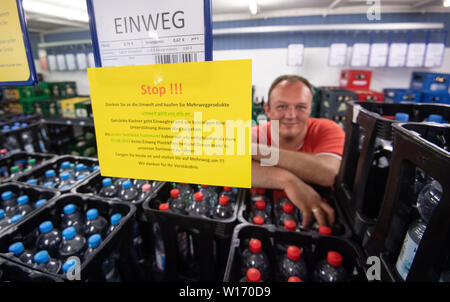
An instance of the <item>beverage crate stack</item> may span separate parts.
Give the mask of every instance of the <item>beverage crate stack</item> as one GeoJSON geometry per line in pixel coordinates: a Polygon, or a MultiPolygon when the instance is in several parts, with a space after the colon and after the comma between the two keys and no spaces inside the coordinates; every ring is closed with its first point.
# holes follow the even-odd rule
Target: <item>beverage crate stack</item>
{"type": "Polygon", "coordinates": [[[342,70],[340,75],[340,79],[339,84],[341,88],[345,88],[352,91],[357,94],[357,100],[363,102],[384,102],[384,93],[376,91],[370,89],[371,79],[372,75],[372,71],[368,70],[342,70]]]}
{"type": "Polygon", "coordinates": [[[7,182],[15,179],[24,173],[25,173],[36,167],[41,165],[54,158],[56,155],[53,154],[37,153],[17,152],[8,155],[0,159],[0,182],[7,182]]]}
{"type": "Polygon", "coordinates": [[[386,189],[381,207],[379,218],[363,246],[367,253],[381,258],[382,266],[382,278],[386,281],[421,281],[430,282],[450,280],[450,239],[448,235],[450,231],[450,200],[449,196],[450,189],[448,180],[450,176],[450,155],[449,150],[450,126],[433,123],[402,123],[393,125],[394,149],[386,189]]]}
{"type": "Polygon", "coordinates": [[[308,233],[300,232],[282,232],[272,226],[259,227],[247,224],[240,224],[235,228],[229,254],[229,258],[223,282],[330,282],[362,282],[367,281],[365,270],[365,258],[362,250],[349,240],[332,236],[313,235],[308,233]]]}
{"type": "Polygon", "coordinates": [[[49,143],[47,134],[45,128],[40,121],[36,121],[32,119],[28,121],[19,121],[12,123],[5,123],[0,130],[0,145],[1,149],[5,149],[12,153],[12,152],[25,151],[31,153],[37,152],[42,153],[48,152],[49,148],[49,143]]]}
{"type": "Polygon", "coordinates": [[[349,222],[358,242],[364,242],[368,234],[379,218],[379,213],[385,190],[392,160],[392,153],[395,148],[392,143],[393,139],[392,125],[399,122],[426,122],[431,121],[443,123],[450,118],[450,105],[445,105],[410,103],[385,103],[351,102],[348,105],[347,117],[346,138],[342,160],[339,172],[337,176],[335,186],[336,196],[349,222]]]}
{"type": "Polygon", "coordinates": [[[317,222],[313,221],[312,225],[307,229],[302,228],[302,217],[301,213],[292,203],[282,191],[259,188],[254,188],[244,191],[242,202],[238,214],[238,219],[240,223],[253,224],[251,225],[266,227],[266,226],[275,228],[280,232],[284,232],[299,231],[316,235],[320,233],[348,239],[352,238],[352,232],[340,207],[333,194],[327,188],[315,189],[323,194],[321,194],[327,202],[335,210],[335,223],[331,228],[325,226],[319,227],[317,222]]]}
{"type": "Polygon", "coordinates": [[[409,89],[386,88],[384,91],[386,102],[394,103],[409,102],[416,102],[436,104],[450,104],[450,74],[419,72],[413,72],[409,89]]]}
{"type": "Polygon", "coordinates": [[[238,221],[237,217],[242,191],[233,188],[223,187],[211,187],[203,185],[198,187],[188,184],[165,183],[152,198],[144,202],[143,207],[154,245],[155,270],[154,279],[168,281],[221,281],[225,271],[233,230],[238,221]]]}

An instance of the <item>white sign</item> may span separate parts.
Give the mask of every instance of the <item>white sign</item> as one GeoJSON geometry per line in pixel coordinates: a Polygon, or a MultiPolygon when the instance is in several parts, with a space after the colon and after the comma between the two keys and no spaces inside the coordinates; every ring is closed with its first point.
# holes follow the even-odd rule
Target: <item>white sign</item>
{"type": "Polygon", "coordinates": [[[48,66],[50,71],[57,71],[58,69],[57,63],[56,56],[52,54],[51,54],[47,56],[48,62],[48,66]]]}
{"type": "Polygon", "coordinates": [[[347,44],[343,43],[332,43],[330,47],[329,56],[329,60],[328,65],[331,67],[341,67],[345,66],[347,57],[347,44]]]}
{"type": "Polygon", "coordinates": [[[93,6],[98,44],[102,66],[120,66],[205,61],[205,36],[204,13],[204,0],[192,0],[188,1],[172,0],[158,1],[138,0],[116,1],[112,5],[110,0],[92,0],[93,6]]]}
{"type": "Polygon", "coordinates": [[[66,71],[67,69],[67,67],[65,59],[65,55],[63,54],[57,54],[56,56],[58,68],[59,71],[66,71]]]}
{"type": "Polygon", "coordinates": [[[408,46],[408,44],[406,43],[392,43],[390,46],[389,52],[388,65],[390,67],[404,67],[405,65],[408,46]]]}
{"type": "Polygon", "coordinates": [[[74,54],[72,53],[67,53],[65,56],[67,64],[67,69],[71,71],[78,69],[77,68],[76,63],[76,59],[74,54]]]}
{"type": "Polygon", "coordinates": [[[408,49],[406,64],[407,67],[421,67],[423,66],[426,47],[426,43],[410,43],[408,49]]]}
{"type": "Polygon", "coordinates": [[[369,54],[370,50],[370,44],[368,43],[355,43],[353,46],[352,56],[351,61],[351,66],[354,67],[363,67],[368,65],[369,54]]]}
{"type": "Polygon", "coordinates": [[[287,65],[290,66],[302,66],[303,64],[304,50],[304,44],[290,44],[288,47],[287,61],[287,65]]]}
{"type": "Polygon", "coordinates": [[[76,58],[77,62],[78,70],[86,70],[87,68],[87,58],[86,53],[82,52],[78,52],[76,58]]]}
{"type": "Polygon", "coordinates": [[[427,46],[426,50],[425,63],[425,67],[439,67],[442,65],[443,57],[444,57],[445,45],[442,43],[428,43],[427,46]]]}
{"type": "Polygon", "coordinates": [[[388,54],[389,50],[389,45],[386,43],[373,43],[371,46],[369,65],[371,67],[385,67],[387,63],[388,54]]]}

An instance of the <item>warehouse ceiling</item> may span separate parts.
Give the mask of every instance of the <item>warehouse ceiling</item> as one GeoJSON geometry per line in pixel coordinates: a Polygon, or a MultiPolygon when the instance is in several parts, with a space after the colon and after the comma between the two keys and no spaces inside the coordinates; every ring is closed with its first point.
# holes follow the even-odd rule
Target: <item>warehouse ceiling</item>
{"type": "MultiPolygon", "coordinates": [[[[308,15],[321,15],[357,13],[366,13],[374,2],[379,2],[381,13],[408,12],[450,12],[450,8],[443,8],[443,0],[212,0],[213,21],[226,21],[247,19],[268,18],[308,15]],[[253,15],[250,11],[250,7],[256,10],[253,15]]],[[[28,26],[30,32],[49,33],[77,31],[88,29],[88,16],[86,8],[86,0],[23,0],[28,26]]]]}

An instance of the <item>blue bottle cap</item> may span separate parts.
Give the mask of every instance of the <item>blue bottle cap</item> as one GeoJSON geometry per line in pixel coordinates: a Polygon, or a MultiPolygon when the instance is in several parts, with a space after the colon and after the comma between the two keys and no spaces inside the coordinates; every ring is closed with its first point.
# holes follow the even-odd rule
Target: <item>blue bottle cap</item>
{"type": "Polygon", "coordinates": [[[27,195],[23,195],[17,198],[17,200],[18,204],[21,205],[25,204],[29,202],[29,197],[27,195]]]}
{"type": "Polygon", "coordinates": [[[30,179],[26,181],[28,182],[26,183],[33,185],[37,185],[37,180],[35,179],[30,179]]]}
{"type": "Polygon", "coordinates": [[[51,170],[47,170],[45,173],[45,175],[47,178],[55,176],[55,172],[52,168],[51,170]]]}
{"type": "Polygon", "coordinates": [[[70,162],[68,161],[64,161],[63,163],[62,161],[61,168],[65,169],[70,168],[70,162]]]}
{"type": "Polygon", "coordinates": [[[76,231],[74,227],[68,227],[64,229],[62,233],[63,238],[69,240],[75,237],[76,233],[76,231]]]}
{"type": "Polygon", "coordinates": [[[68,180],[70,178],[70,174],[66,172],[62,173],[61,172],[60,176],[62,180],[68,180]]]}
{"type": "Polygon", "coordinates": [[[53,182],[45,182],[43,186],[47,188],[54,188],[54,186],[53,182]]]}
{"type": "Polygon", "coordinates": [[[6,125],[4,125],[2,129],[3,131],[7,131],[10,130],[10,126],[6,125]]]}
{"type": "Polygon", "coordinates": [[[101,168],[97,165],[96,164],[93,168],[93,171],[96,171],[100,169],[101,168]]]}
{"type": "Polygon", "coordinates": [[[77,265],[77,261],[76,261],[72,259],[70,260],[68,260],[63,264],[62,269],[63,273],[67,273],[71,268],[77,265]]]}
{"type": "Polygon", "coordinates": [[[83,180],[86,176],[87,175],[82,174],[80,175],[78,175],[76,180],[79,181],[83,180]]]}
{"type": "Polygon", "coordinates": [[[21,125],[19,122],[15,122],[13,125],[17,127],[21,125]]]}
{"type": "Polygon", "coordinates": [[[76,169],[77,171],[81,171],[85,168],[84,164],[81,163],[76,165],[76,169]]]}
{"type": "Polygon", "coordinates": [[[33,258],[35,263],[39,265],[39,264],[43,264],[48,262],[50,258],[48,251],[44,250],[43,251],[39,251],[39,252],[35,254],[33,258]]]}
{"type": "Polygon", "coordinates": [[[75,212],[76,208],[74,204],[70,204],[66,205],[63,209],[63,212],[67,215],[73,214],[75,212]]]}
{"type": "Polygon", "coordinates": [[[16,256],[19,256],[24,250],[24,246],[22,242],[16,242],[9,246],[8,251],[13,253],[15,257],[16,256]]]}
{"type": "Polygon", "coordinates": [[[428,118],[428,121],[431,122],[441,123],[443,119],[443,116],[441,115],[434,114],[430,114],[428,118]]]}
{"type": "Polygon", "coordinates": [[[128,180],[122,183],[122,185],[123,189],[127,189],[131,188],[132,183],[130,182],[132,181],[128,180]]]}
{"type": "Polygon", "coordinates": [[[396,113],[395,116],[395,120],[401,122],[408,122],[409,120],[409,114],[403,113],[396,113]]]}
{"type": "Polygon", "coordinates": [[[12,198],[12,192],[10,191],[5,191],[7,192],[3,192],[1,196],[3,201],[8,200],[12,198]]]}
{"type": "Polygon", "coordinates": [[[23,128],[27,127],[29,125],[26,123],[22,123],[20,126],[23,128]]]}
{"type": "Polygon", "coordinates": [[[122,217],[123,216],[119,213],[112,215],[111,218],[111,224],[117,226],[119,224],[122,217]]]}
{"type": "Polygon", "coordinates": [[[86,215],[89,220],[92,220],[97,218],[98,216],[98,210],[96,209],[89,209],[91,210],[87,211],[86,215]]]}
{"type": "Polygon", "coordinates": [[[10,129],[12,130],[16,130],[20,128],[18,126],[14,126],[10,129]]]}
{"type": "Polygon", "coordinates": [[[18,214],[14,216],[11,218],[11,224],[14,224],[21,220],[23,217],[21,214],[18,214]]]}
{"type": "Polygon", "coordinates": [[[47,199],[41,199],[39,200],[35,203],[36,208],[37,207],[38,208],[42,206],[43,204],[47,202],[47,199]]]}
{"type": "Polygon", "coordinates": [[[49,232],[53,229],[53,225],[51,221],[44,221],[46,222],[41,223],[39,227],[39,229],[41,232],[42,233],[47,233],[49,232]]]}
{"type": "Polygon", "coordinates": [[[3,219],[5,217],[4,210],[2,209],[0,209],[0,219],[3,219]]]}
{"type": "Polygon", "coordinates": [[[102,185],[105,187],[109,186],[113,183],[112,182],[111,178],[106,178],[102,180],[102,185]]]}
{"type": "Polygon", "coordinates": [[[89,246],[93,248],[97,248],[100,245],[101,241],[101,236],[98,234],[93,234],[88,238],[88,242],[89,246]]]}

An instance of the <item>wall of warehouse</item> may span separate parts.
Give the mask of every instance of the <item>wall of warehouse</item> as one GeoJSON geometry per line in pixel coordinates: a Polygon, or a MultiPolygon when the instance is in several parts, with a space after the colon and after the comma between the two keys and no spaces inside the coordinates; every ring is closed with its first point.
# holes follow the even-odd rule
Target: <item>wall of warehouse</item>
{"type": "MultiPolygon", "coordinates": [[[[227,36],[215,36],[213,43],[214,51],[213,60],[248,59],[253,59],[253,83],[256,89],[256,97],[266,96],[269,85],[276,76],[287,73],[294,73],[308,77],[315,86],[337,86],[341,68],[328,67],[328,59],[329,45],[336,42],[347,43],[349,47],[347,56],[349,61],[351,53],[351,45],[356,42],[387,42],[391,40],[407,42],[409,38],[413,41],[425,42],[426,36],[421,32],[411,32],[409,37],[401,32],[390,34],[375,31],[371,35],[366,32],[322,32],[270,34],[227,36]],[[300,67],[290,67],[286,65],[287,48],[290,43],[305,43],[304,64],[300,67]]],[[[444,37],[429,35],[435,42],[446,40],[446,49],[443,63],[440,68],[425,69],[411,68],[373,68],[372,89],[381,90],[388,87],[393,88],[408,88],[412,71],[421,70],[432,72],[450,72],[450,40],[447,35],[450,30],[450,14],[437,13],[423,14],[416,13],[410,14],[383,14],[380,21],[368,21],[366,15],[359,14],[347,15],[311,16],[217,22],[213,24],[214,29],[225,28],[235,28],[253,26],[268,26],[287,25],[380,23],[403,22],[443,22],[446,32],[444,37]]],[[[79,94],[89,94],[89,86],[86,72],[49,72],[43,71],[44,79],[48,81],[58,81],[73,80],[77,82],[79,94]]],[[[82,32],[50,34],[44,36],[44,42],[54,42],[91,39],[89,31],[82,32]]],[[[36,60],[36,68],[40,70],[39,64],[36,60]]]]}

